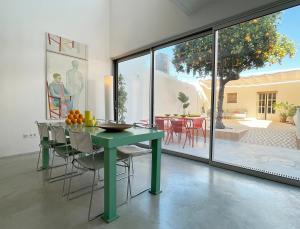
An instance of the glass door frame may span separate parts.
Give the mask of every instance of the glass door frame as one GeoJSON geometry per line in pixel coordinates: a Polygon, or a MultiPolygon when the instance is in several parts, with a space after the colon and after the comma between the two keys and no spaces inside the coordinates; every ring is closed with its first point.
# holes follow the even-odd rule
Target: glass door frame
{"type": "MultiPolygon", "coordinates": [[[[150,59],[151,57],[152,59],[150,50],[146,50],[118,59],[114,60],[113,63],[113,101],[114,99],[113,105],[114,121],[118,122],[118,81],[119,69],[118,64],[119,64],[128,60],[132,60],[132,59],[144,56],[150,54],[150,59]]],[[[149,102],[151,108],[152,104],[151,106],[152,101],[151,94],[149,94],[150,96],[150,100],[149,102]]],[[[150,77],[150,91],[152,87],[151,81],[152,82],[150,77]]],[[[150,61],[150,69],[152,65],[152,64],[150,61]]],[[[149,113],[149,119],[151,116],[150,115],[149,113]]],[[[151,109],[149,109],[150,111],[151,113],[151,109]]]]}
{"type": "MultiPolygon", "coordinates": [[[[260,17],[296,6],[300,4],[300,0],[288,0],[284,2],[277,1],[232,17],[217,22],[197,29],[162,41],[148,46],[137,52],[126,54],[122,57],[113,59],[114,92],[114,117],[117,122],[117,108],[118,100],[117,96],[118,70],[118,63],[150,53],[150,114],[149,119],[151,124],[153,124],[154,112],[154,60],[154,54],[156,50],[178,43],[197,38],[202,36],[208,32],[213,35],[213,57],[212,61],[213,65],[212,76],[211,105],[211,120],[215,120],[216,90],[218,42],[218,31],[227,27],[260,17]]],[[[187,157],[190,159],[196,160],[207,163],[212,166],[230,170],[249,175],[282,183],[300,187],[300,179],[281,176],[273,173],[267,173],[266,171],[254,170],[250,168],[232,164],[221,162],[214,160],[214,151],[215,143],[214,139],[215,133],[214,121],[210,121],[210,129],[209,150],[209,159],[201,158],[195,158],[187,157]]],[[[179,157],[183,155],[175,155],[179,157]]]]}

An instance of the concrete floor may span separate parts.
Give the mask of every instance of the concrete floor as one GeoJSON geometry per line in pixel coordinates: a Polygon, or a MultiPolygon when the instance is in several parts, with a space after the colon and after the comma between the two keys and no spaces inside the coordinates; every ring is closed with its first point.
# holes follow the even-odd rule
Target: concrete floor
{"type": "MultiPolygon", "coordinates": [[[[272,172],[286,176],[300,178],[300,152],[299,150],[284,148],[267,146],[263,145],[251,144],[226,140],[216,139],[215,144],[214,160],[219,162],[252,168],[253,170],[257,169],[268,172],[272,172]]],[[[184,148],[176,143],[171,143],[166,146],[163,142],[163,149],[174,151],[193,156],[207,158],[209,157],[209,140],[204,145],[202,137],[199,140],[194,147],[188,145],[184,148]]]]}
{"type": "MultiPolygon", "coordinates": [[[[144,228],[164,229],[201,228],[226,228],[231,229],[240,228],[244,229],[263,228],[281,228],[286,229],[299,228],[300,222],[300,189],[295,187],[285,185],[216,168],[197,162],[171,156],[163,155],[162,162],[162,194],[155,196],[145,193],[132,200],[127,204],[118,208],[120,219],[110,224],[104,223],[100,218],[87,223],[87,215],[89,195],[70,201],[61,197],[61,183],[51,183],[43,182],[44,172],[36,172],[34,168],[36,160],[36,154],[22,156],[0,159],[0,229],[7,229],[21,228],[26,229],[48,229],[73,228],[77,229],[92,228],[144,228]]],[[[144,156],[135,159],[135,171],[134,190],[136,191],[148,186],[150,181],[149,170],[150,156],[144,156]]],[[[96,191],[93,212],[100,212],[103,207],[103,191],[96,191]]],[[[119,182],[117,187],[118,191],[118,201],[123,202],[126,188],[125,182],[119,182]]],[[[85,183],[91,178],[91,174],[87,174],[75,180],[75,186],[85,183]]],[[[54,173],[60,173],[57,169],[54,173]]]]}

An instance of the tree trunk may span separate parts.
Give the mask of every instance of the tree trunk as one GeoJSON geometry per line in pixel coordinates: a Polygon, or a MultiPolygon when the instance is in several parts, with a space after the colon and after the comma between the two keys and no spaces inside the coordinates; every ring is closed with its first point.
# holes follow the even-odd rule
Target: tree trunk
{"type": "Polygon", "coordinates": [[[217,129],[225,129],[225,126],[222,121],[223,117],[223,106],[224,94],[225,84],[223,80],[220,80],[220,84],[218,98],[217,109],[217,113],[215,127],[217,129]]]}

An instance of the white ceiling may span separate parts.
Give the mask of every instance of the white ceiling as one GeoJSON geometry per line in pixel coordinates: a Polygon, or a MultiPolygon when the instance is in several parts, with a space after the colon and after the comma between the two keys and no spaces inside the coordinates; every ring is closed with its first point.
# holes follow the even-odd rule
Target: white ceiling
{"type": "Polygon", "coordinates": [[[216,2],[216,0],[169,0],[172,2],[181,10],[187,15],[191,15],[195,13],[201,9],[203,7],[205,7],[205,5],[210,4],[214,2],[216,2]]]}

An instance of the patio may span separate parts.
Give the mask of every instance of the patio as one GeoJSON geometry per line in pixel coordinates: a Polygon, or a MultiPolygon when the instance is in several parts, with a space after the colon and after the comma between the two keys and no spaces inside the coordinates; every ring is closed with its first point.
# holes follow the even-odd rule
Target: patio
{"type": "MultiPolygon", "coordinates": [[[[245,135],[238,141],[233,141],[216,138],[215,147],[214,160],[257,170],[281,174],[281,175],[295,177],[299,177],[300,161],[300,152],[297,148],[295,134],[295,126],[290,124],[274,122],[265,120],[248,119],[250,120],[224,120],[226,127],[237,129],[248,129],[245,135]]],[[[209,140],[205,144],[202,137],[200,137],[193,147],[188,144],[183,148],[184,137],[179,145],[176,141],[167,145],[163,143],[163,148],[169,150],[198,157],[208,158],[209,152],[209,140]]]]}

